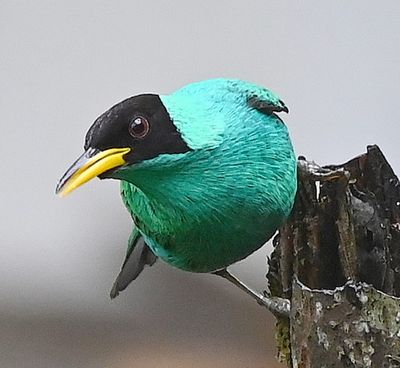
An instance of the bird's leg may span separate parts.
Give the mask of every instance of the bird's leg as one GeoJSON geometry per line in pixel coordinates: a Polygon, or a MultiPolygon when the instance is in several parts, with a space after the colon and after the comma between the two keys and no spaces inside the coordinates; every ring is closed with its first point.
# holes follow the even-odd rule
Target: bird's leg
{"type": "Polygon", "coordinates": [[[288,317],[290,310],[290,301],[287,299],[276,297],[268,297],[260,294],[252,290],[234,276],[226,269],[222,269],[214,272],[215,275],[222,277],[238,287],[256,300],[258,304],[259,304],[265,307],[276,316],[283,316],[288,317]]]}

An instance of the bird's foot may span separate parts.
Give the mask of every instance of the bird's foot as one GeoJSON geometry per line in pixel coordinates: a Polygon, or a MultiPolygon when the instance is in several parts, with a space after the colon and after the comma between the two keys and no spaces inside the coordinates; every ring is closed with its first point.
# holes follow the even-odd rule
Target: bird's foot
{"type": "Polygon", "coordinates": [[[290,309],[290,301],[287,299],[276,297],[269,297],[264,291],[264,295],[259,294],[248,287],[238,279],[225,269],[213,272],[213,273],[227,280],[245,292],[258,302],[258,304],[265,307],[277,317],[289,317],[290,309]]]}
{"type": "Polygon", "coordinates": [[[284,298],[270,296],[266,291],[264,291],[263,296],[263,300],[261,305],[265,306],[266,308],[272,312],[275,316],[280,317],[289,317],[290,312],[291,304],[289,300],[284,298]]]}
{"type": "Polygon", "coordinates": [[[316,181],[322,181],[341,180],[347,183],[350,179],[350,173],[343,168],[331,169],[326,167],[322,167],[317,164],[313,161],[309,161],[304,158],[306,157],[300,156],[298,159],[298,173],[301,178],[316,181]]]}

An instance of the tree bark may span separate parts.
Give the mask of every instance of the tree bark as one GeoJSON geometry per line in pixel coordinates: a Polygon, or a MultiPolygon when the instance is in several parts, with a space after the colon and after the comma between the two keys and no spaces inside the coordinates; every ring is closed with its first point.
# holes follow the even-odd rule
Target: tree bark
{"type": "Polygon", "coordinates": [[[288,221],[280,230],[274,241],[275,248],[269,261],[270,267],[267,277],[269,281],[271,295],[289,299],[292,305],[289,318],[277,317],[277,341],[280,359],[287,362],[289,367],[400,367],[400,282],[400,183],[378,146],[369,146],[366,153],[342,165],[333,165],[322,168],[301,158],[299,160],[298,192],[294,208],[288,221]]]}

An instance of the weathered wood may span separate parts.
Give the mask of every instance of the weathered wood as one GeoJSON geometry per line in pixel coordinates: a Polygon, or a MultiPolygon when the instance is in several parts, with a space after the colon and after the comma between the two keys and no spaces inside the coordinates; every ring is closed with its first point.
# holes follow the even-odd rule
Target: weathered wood
{"type": "Polygon", "coordinates": [[[351,367],[368,368],[372,367],[387,368],[400,367],[400,299],[389,296],[366,284],[350,282],[344,286],[331,291],[323,290],[312,290],[296,281],[293,285],[293,301],[297,307],[292,308],[290,320],[291,328],[291,356],[294,367],[322,367],[326,368],[337,367],[351,367]]]}
{"type": "Polygon", "coordinates": [[[279,318],[277,325],[277,338],[280,357],[294,367],[400,367],[400,300],[394,297],[400,296],[400,184],[392,169],[377,146],[369,146],[366,153],[342,165],[333,165],[322,168],[303,159],[299,160],[299,187],[295,205],[291,216],[274,240],[275,249],[271,257],[268,278],[272,295],[291,299],[291,315],[289,319],[279,318]],[[357,295],[365,295],[368,300],[364,303],[357,295]]]}

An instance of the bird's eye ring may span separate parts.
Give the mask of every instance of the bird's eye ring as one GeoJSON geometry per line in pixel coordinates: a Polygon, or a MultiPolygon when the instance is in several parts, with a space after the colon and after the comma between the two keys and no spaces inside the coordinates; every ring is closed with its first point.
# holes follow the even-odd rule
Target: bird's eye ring
{"type": "Polygon", "coordinates": [[[150,125],[147,119],[141,116],[136,116],[138,117],[133,118],[128,127],[129,133],[132,137],[138,139],[142,139],[149,133],[150,129],[150,125]]]}

